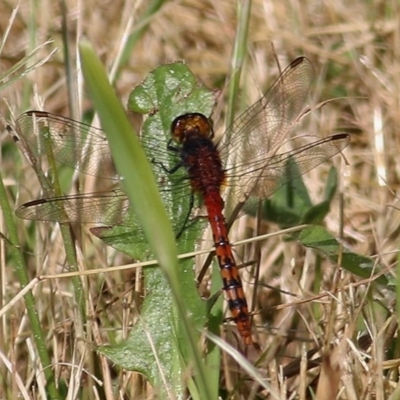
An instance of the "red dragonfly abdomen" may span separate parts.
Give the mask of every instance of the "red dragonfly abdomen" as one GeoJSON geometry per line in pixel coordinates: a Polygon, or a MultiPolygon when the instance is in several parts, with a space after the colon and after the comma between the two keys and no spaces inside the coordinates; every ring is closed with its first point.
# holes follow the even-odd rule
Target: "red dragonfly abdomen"
{"type": "Polygon", "coordinates": [[[212,141],[213,133],[210,123],[206,117],[200,114],[187,114],[176,119],[172,126],[172,132],[175,140],[181,144],[181,156],[183,164],[187,170],[193,191],[200,195],[203,199],[207,212],[213,235],[214,244],[223,282],[223,288],[233,319],[237,325],[240,334],[246,346],[252,344],[251,331],[248,307],[240,277],[228,237],[228,231],[223,214],[224,202],[220,194],[225,178],[225,174],[218,150],[212,141]]]}
{"type": "Polygon", "coordinates": [[[230,311],[235,322],[237,324],[238,330],[246,345],[252,345],[250,321],[248,307],[237,266],[232,252],[232,248],[228,238],[228,233],[224,217],[222,213],[224,203],[218,191],[210,191],[204,196],[204,200],[207,211],[208,217],[212,230],[216,254],[220,269],[223,283],[223,287],[230,311]]]}

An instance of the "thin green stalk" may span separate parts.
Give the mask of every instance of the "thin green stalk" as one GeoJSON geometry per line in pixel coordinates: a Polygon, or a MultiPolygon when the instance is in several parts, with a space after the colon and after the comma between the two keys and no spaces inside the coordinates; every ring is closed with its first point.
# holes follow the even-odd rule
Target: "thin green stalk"
{"type": "Polygon", "coordinates": [[[68,11],[67,6],[64,0],[59,1],[61,11],[62,23],[62,36],[64,63],[63,62],[65,73],[68,90],[68,102],[70,113],[72,119],[79,120],[78,109],[79,104],[78,99],[76,72],[75,64],[76,54],[75,57],[71,57],[71,49],[69,45],[69,37],[71,37],[72,32],[76,32],[76,29],[69,30],[68,23],[68,11]]]}
{"type": "MultiPolygon", "coordinates": [[[[396,274],[396,294],[397,300],[396,304],[400,304],[400,253],[398,253],[397,261],[396,274]]],[[[396,307],[398,319],[400,322],[400,307],[396,307]]],[[[400,349],[400,338],[398,338],[399,346],[400,349]]]]}
{"type": "MultiPolygon", "coordinates": [[[[238,23],[237,28],[231,63],[231,76],[228,93],[228,104],[227,115],[225,125],[226,127],[230,127],[234,120],[234,116],[236,111],[235,106],[238,94],[240,82],[241,73],[244,61],[247,51],[247,43],[251,6],[252,0],[238,0],[238,23]]],[[[230,217],[234,211],[229,191],[228,189],[227,200],[225,206],[225,215],[230,217]]],[[[229,161],[235,166],[235,160],[236,154],[232,154],[232,160],[229,161]]],[[[227,135],[231,133],[228,129],[227,135]]],[[[228,136],[226,138],[226,140],[230,140],[228,136]]]]}
{"type": "MultiPolygon", "coordinates": [[[[30,290],[24,297],[25,303],[33,334],[33,336],[46,380],[48,394],[50,399],[62,399],[57,389],[50,356],[47,351],[46,345],[45,336],[42,330],[42,326],[37,314],[34,297],[30,290]]],[[[3,212],[5,222],[8,233],[10,258],[15,261],[14,270],[22,288],[28,285],[30,281],[22,252],[19,243],[16,225],[14,220],[13,213],[9,204],[5,188],[0,175],[0,205],[3,212]]]]}
{"type": "Polygon", "coordinates": [[[234,106],[237,98],[240,82],[241,72],[247,51],[248,33],[252,0],[238,0],[238,23],[235,40],[231,64],[231,76],[228,94],[228,108],[226,122],[226,126],[230,126],[234,119],[235,111],[236,111],[234,106]]]}
{"type": "MultiPolygon", "coordinates": [[[[27,48],[27,54],[31,53],[32,50],[36,48],[37,37],[39,37],[37,31],[37,23],[36,25],[37,18],[38,2],[31,0],[29,9],[28,30],[28,36],[29,44],[27,48]]],[[[27,79],[23,80],[22,101],[21,103],[22,109],[26,109],[30,104],[31,97],[32,93],[32,84],[30,80],[27,79]]],[[[27,65],[28,69],[30,66],[30,62],[27,65]]]]}
{"type": "MultiPolygon", "coordinates": [[[[48,140],[45,141],[45,149],[49,165],[50,179],[46,178],[39,167],[35,168],[35,169],[41,178],[41,182],[44,189],[52,193],[54,193],[55,197],[59,197],[63,195],[58,177],[56,164],[49,132],[43,131],[44,137],[48,136],[48,140]],[[48,183],[52,180],[52,184],[48,183]]],[[[60,224],[60,230],[63,238],[64,248],[65,248],[67,261],[72,271],[78,271],[76,255],[73,234],[69,225],[67,224],[60,224]]],[[[72,281],[74,288],[74,297],[78,305],[80,319],[84,325],[86,321],[86,314],[82,283],[79,276],[72,277],[72,281]]],[[[84,335],[83,334],[82,330],[78,330],[78,334],[84,335]]]]}
{"type": "MultiPolygon", "coordinates": [[[[71,55],[71,51],[68,38],[70,33],[68,29],[68,11],[67,6],[64,0],[59,1],[61,11],[62,23],[62,36],[64,60],[64,67],[68,89],[68,100],[69,108],[72,119],[79,120],[78,112],[79,113],[78,107],[79,103],[77,97],[76,71],[74,65],[74,59],[71,55]]],[[[69,226],[61,225],[61,232],[66,253],[67,261],[74,271],[77,271],[77,263],[73,235],[69,226]]],[[[79,313],[82,318],[82,323],[86,324],[86,314],[82,283],[79,276],[73,278],[74,294],[79,308],[79,313]]],[[[61,195],[61,191],[59,191],[59,195],[61,195]]],[[[81,333],[83,334],[83,329],[81,333]]]]}
{"type": "MultiPolygon", "coordinates": [[[[119,67],[123,66],[127,63],[130,58],[134,48],[136,44],[146,31],[152,19],[151,17],[160,9],[165,2],[165,0],[153,0],[148,6],[137,25],[143,25],[138,29],[131,34],[126,42],[126,44],[120,59],[119,67]]],[[[116,75],[114,81],[117,79],[117,73],[116,75]]]]}

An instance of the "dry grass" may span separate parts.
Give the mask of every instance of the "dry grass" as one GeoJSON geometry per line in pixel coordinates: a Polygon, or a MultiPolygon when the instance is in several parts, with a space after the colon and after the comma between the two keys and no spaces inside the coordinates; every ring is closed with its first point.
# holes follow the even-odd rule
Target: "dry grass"
{"type": "MultiPolygon", "coordinates": [[[[323,137],[337,131],[352,133],[352,142],[345,154],[349,166],[341,170],[343,202],[337,201],[325,221],[330,232],[339,238],[341,229],[340,214],[343,210],[343,241],[357,253],[373,257],[392,275],[396,264],[400,218],[397,197],[400,174],[398,159],[400,144],[397,129],[400,125],[400,36],[399,6],[397,1],[357,0],[346,5],[342,2],[255,0],[252,7],[248,45],[248,56],[241,81],[243,105],[255,101],[268,86],[277,71],[271,42],[282,67],[300,54],[312,59],[316,72],[310,103],[314,104],[332,98],[341,98],[312,113],[300,127],[323,137]]],[[[260,257],[252,247],[239,254],[242,260],[259,258],[262,282],[286,292],[258,287],[257,308],[261,311],[254,319],[255,340],[261,348],[249,350],[248,358],[283,398],[310,399],[310,387],[319,399],[395,399],[398,392],[398,330],[394,293],[367,280],[359,284],[359,278],[339,268],[296,243],[285,243],[281,234],[261,244],[260,257]]],[[[141,301],[140,274],[135,270],[90,276],[84,282],[86,305],[90,317],[85,327],[77,321],[70,281],[66,279],[47,280],[33,287],[37,311],[44,330],[57,381],[67,381],[71,398],[95,398],[96,391],[106,398],[145,399],[157,397],[157,388],[153,388],[137,373],[119,370],[91,350],[91,346],[126,337],[141,301]],[[94,377],[104,383],[93,389],[94,377]],[[81,391],[73,395],[74,384],[81,391]]],[[[125,105],[130,90],[158,65],[182,59],[207,87],[223,89],[214,119],[222,126],[226,103],[224,82],[229,78],[236,23],[236,7],[232,1],[204,1],[185,0],[167,2],[147,20],[148,24],[116,78],[116,90],[125,105]]],[[[91,108],[80,81],[67,85],[63,58],[60,8],[57,3],[43,1],[35,10],[34,3],[22,0],[1,53],[0,63],[2,74],[48,39],[54,41],[36,53],[35,61],[42,60],[55,48],[60,49],[48,62],[6,87],[1,94],[16,116],[26,110],[41,107],[48,111],[65,115],[82,115],[91,108]],[[74,110],[70,110],[68,98],[72,90],[75,94],[74,110]]],[[[133,18],[133,30],[141,21],[148,2],[105,1],[97,2],[67,2],[70,50],[73,63],[77,40],[84,36],[91,42],[109,70],[114,67],[129,18],[133,18]]],[[[0,351],[0,398],[15,398],[21,389],[16,372],[27,390],[26,398],[44,398],[43,375],[35,377],[34,360],[37,356],[24,302],[21,298],[1,318],[0,351]]],[[[31,278],[66,271],[65,255],[57,227],[39,222],[34,226],[18,221],[19,235],[31,278]]],[[[10,138],[2,135],[2,176],[12,202],[18,203],[39,197],[39,188],[28,166],[18,154],[10,138]]],[[[244,399],[271,397],[229,359],[222,363],[221,398],[244,399]]],[[[107,249],[89,234],[84,233],[82,265],[87,269],[122,264],[128,259],[107,249]]],[[[5,305],[21,290],[14,273],[10,245],[4,240],[1,244],[1,306],[5,305]]],[[[323,167],[312,172],[305,180],[313,195],[320,196],[327,170],[323,167]]],[[[0,32],[5,32],[17,1],[2,2],[0,16],[0,32]]],[[[242,238],[252,227],[252,221],[240,221],[233,239],[242,238]]],[[[0,111],[5,118],[11,118],[6,103],[1,102],[0,111]]],[[[246,276],[246,292],[250,299],[254,286],[246,276]]],[[[262,226],[263,232],[277,231],[276,226],[262,226]]],[[[1,233],[9,237],[2,224],[1,233]]]]}

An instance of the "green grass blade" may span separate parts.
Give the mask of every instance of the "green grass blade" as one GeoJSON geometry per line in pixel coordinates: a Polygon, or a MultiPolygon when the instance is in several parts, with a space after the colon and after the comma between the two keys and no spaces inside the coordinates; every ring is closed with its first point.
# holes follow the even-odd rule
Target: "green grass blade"
{"type": "MultiPolygon", "coordinates": [[[[154,160],[151,164],[152,170],[163,191],[162,199],[168,215],[173,224],[175,234],[181,231],[187,221],[190,200],[192,193],[190,186],[181,184],[187,175],[183,168],[172,174],[166,173],[166,169],[171,170],[181,161],[178,154],[166,151],[171,140],[170,125],[176,116],[189,112],[200,112],[210,116],[215,102],[214,93],[199,84],[193,74],[185,64],[179,62],[159,66],[148,74],[144,81],[134,88],[129,96],[128,110],[145,115],[140,137],[141,144],[148,160],[154,160]]],[[[138,371],[147,377],[153,387],[158,387],[162,384],[160,371],[173,381],[177,374],[176,364],[188,365],[192,361],[184,337],[184,330],[180,323],[175,331],[171,329],[171,322],[173,306],[171,291],[168,283],[159,268],[145,268],[143,272],[143,281],[145,296],[141,311],[141,318],[134,326],[126,341],[116,346],[101,347],[100,351],[121,367],[129,370],[138,371]],[[178,337],[179,351],[171,351],[170,343],[174,341],[178,337]],[[151,336],[152,346],[148,345],[151,336]]],[[[124,225],[110,228],[96,228],[95,234],[107,243],[139,260],[153,259],[134,212],[128,212],[124,219],[124,225]]],[[[202,301],[194,284],[193,260],[180,260],[178,272],[182,299],[195,327],[198,340],[207,320],[206,302],[202,301]]],[[[176,241],[180,254],[192,251],[201,236],[204,221],[197,219],[191,221],[176,241]]],[[[213,388],[218,388],[218,384],[213,384],[213,388]]]]}
{"type": "Polygon", "coordinates": [[[124,177],[125,189],[130,200],[133,211],[135,212],[148,240],[149,244],[170,284],[179,314],[179,318],[183,323],[186,333],[186,339],[192,358],[195,374],[196,383],[203,398],[210,398],[211,391],[208,387],[207,378],[203,361],[197,349],[197,344],[183,303],[181,299],[179,281],[177,271],[179,267],[177,260],[177,252],[172,228],[164,209],[151,168],[137,139],[133,133],[122,106],[118,100],[110,85],[102,65],[100,61],[89,44],[85,42],[80,45],[80,51],[84,76],[95,108],[99,114],[102,126],[106,133],[118,172],[124,177]]]}

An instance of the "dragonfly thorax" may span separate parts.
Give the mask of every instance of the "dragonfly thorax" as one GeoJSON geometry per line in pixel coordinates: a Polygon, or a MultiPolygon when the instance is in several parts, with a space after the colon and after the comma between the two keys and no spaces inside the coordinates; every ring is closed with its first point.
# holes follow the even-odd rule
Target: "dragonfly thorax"
{"type": "Polygon", "coordinates": [[[211,139],[203,136],[199,133],[193,131],[192,134],[187,136],[182,144],[181,151],[181,157],[183,164],[187,171],[190,182],[193,190],[203,195],[210,192],[220,192],[221,188],[224,184],[225,180],[225,171],[219,153],[211,139]]]}

